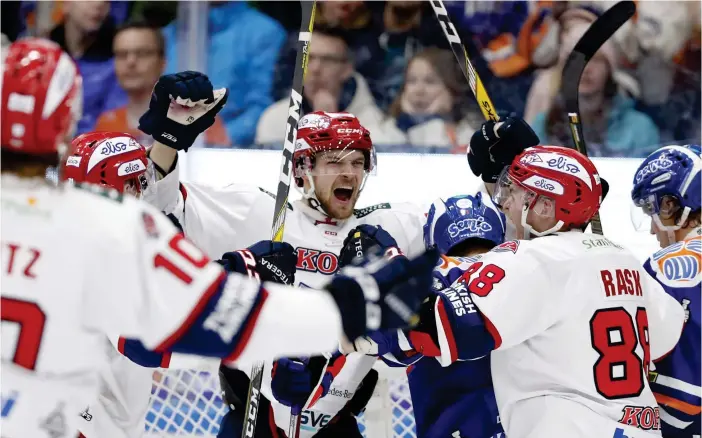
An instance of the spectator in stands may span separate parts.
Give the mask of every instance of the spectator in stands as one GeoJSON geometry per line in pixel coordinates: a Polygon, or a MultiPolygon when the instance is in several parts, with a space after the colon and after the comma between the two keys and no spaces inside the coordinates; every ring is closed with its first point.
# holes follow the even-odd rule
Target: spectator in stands
{"type": "Polygon", "coordinates": [[[702,44],[700,36],[700,2],[674,1],[663,2],[657,1],[638,2],[636,17],[632,20],[626,53],[629,62],[635,63],[635,72],[639,82],[646,85],[641,91],[639,108],[651,117],[659,125],[663,143],[680,142],[697,144],[700,140],[699,134],[700,122],[700,48],[702,44]]]}
{"type": "Polygon", "coordinates": [[[435,146],[458,153],[465,153],[467,145],[474,130],[473,126],[479,126],[482,117],[476,108],[470,112],[474,121],[469,122],[463,117],[465,113],[464,96],[470,92],[451,51],[429,48],[414,56],[406,68],[402,88],[390,108],[390,117],[385,119],[377,131],[370,131],[375,144],[409,145],[418,146],[435,146]]]}
{"type": "MultiPolygon", "coordinates": [[[[164,50],[164,39],[160,29],[153,28],[144,22],[135,21],[125,25],[118,30],[114,38],[113,49],[115,57],[115,70],[119,84],[127,95],[126,105],[103,113],[99,117],[95,127],[95,131],[120,131],[129,133],[137,138],[143,144],[148,144],[152,141],[150,137],[138,130],[139,119],[148,108],[153,88],[164,70],[165,65],[164,50]]],[[[231,143],[219,115],[214,125],[205,132],[205,141],[206,145],[229,146],[231,143]]]]}
{"type": "MultiPolygon", "coordinates": [[[[403,73],[409,59],[424,48],[436,46],[449,48],[444,35],[428,3],[419,1],[400,1],[396,0],[384,2],[341,1],[333,0],[319,2],[315,20],[316,26],[333,29],[343,36],[353,56],[355,70],[365,78],[377,104],[382,110],[386,110],[393,101],[402,84],[403,73]]],[[[275,92],[278,98],[286,97],[291,85],[296,51],[297,30],[293,30],[289,36],[276,71],[276,79],[275,92]]]]}
{"type": "MultiPolygon", "coordinates": [[[[274,66],[285,38],[285,31],[276,21],[254,9],[242,1],[220,2],[211,1],[208,20],[208,48],[206,73],[216,87],[227,87],[230,91],[227,103],[220,113],[232,143],[241,146],[248,146],[253,142],[257,124],[262,113],[273,101],[271,94],[274,66]]],[[[166,45],[167,72],[172,73],[178,71],[178,60],[179,52],[176,35],[176,23],[172,23],[164,29],[166,45]]]]}
{"type": "Polygon", "coordinates": [[[78,134],[92,130],[98,116],[105,111],[115,108],[125,103],[127,97],[118,84],[114,69],[112,43],[115,32],[114,21],[109,17],[110,3],[106,1],[72,1],[64,3],[64,22],[50,31],[50,39],[57,43],[75,59],[83,77],[83,116],[77,125],[78,134]]]}
{"type": "MultiPolygon", "coordinates": [[[[634,109],[634,100],[623,91],[636,92],[637,85],[619,71],[620,55],[612,41],[608,41],[588,63],[581,78],[579,103],[584,133],[589,153],[594,156],[633,157],[644,157],[660,143],[659,130],[649,117],[634,109]]],[[[545,108],[535,115],[526,114],[525,118],[529,121],[543,144],[573,144],[565,110],[559,92],[561,68],[568,54],[596,17],[593,13],[581,8],[573,8],[564,12],[561,17],[562,28],[559,61],[558,65],[539,73],[530,91],[528,106],[545,108]]]]}
{"type": "MultiPolygon", "coordinates": [[[[338,31],[322,28],[316,28],[312,36],[303,93],[302,112],[307,113],[314,111],[341,112],[349,112],[357,116],[363,125],[373,132],[373,128],[383,116],[375,103],[365,80],[361,75],[354,71],[351,53],[343,37],[338,31]]],[[[289,97],[285,97],[267,108],[261,117],[256,132],[256,144],[282,144],[285,134],[285,122],[287,118],[289,97]]]]}

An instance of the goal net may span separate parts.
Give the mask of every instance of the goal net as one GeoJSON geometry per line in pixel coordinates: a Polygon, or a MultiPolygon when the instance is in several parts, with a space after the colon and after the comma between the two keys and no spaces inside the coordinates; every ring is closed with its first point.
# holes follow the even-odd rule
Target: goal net
{"type": "MultiPolygon", "coordinates": [[[[146,418],[146,437],[169,437],[176,436],[209,437],[216,436],[222,418],[229,408],[222,402],[218,374],[189,370],[176,370],[158,369],[154,374],[151,399],[146,418]]],[[[375,367],[379,372],[379,380],[374,393],[365,411],[359,418],[359,428],[366,438],[415,438],[415,424],[409,390],[403,368],[389,368],[379,361],[375,367]]]]}

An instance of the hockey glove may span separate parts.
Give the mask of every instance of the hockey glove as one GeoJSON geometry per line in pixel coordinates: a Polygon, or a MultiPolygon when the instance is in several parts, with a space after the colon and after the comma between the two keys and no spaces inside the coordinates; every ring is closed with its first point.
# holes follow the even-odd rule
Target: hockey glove
{"type": "Polygon", "coordinates": [[[342,319],[343,329],[348,340],[352,341],[365,334],[376,330],[397,328],[413,325],[417,320],[416,313],[425,297],[430,294],[432,279],[431,273],[438,260],[438,253],[432,249],[411,260],[401,255],[389,261],[379,252],[371,254],[340,270],[326,287],[338,305],[342,319]]]}
{"type": "Polygon", "coordinates": [[[199,72],[185,71],[179,73],[161,76],[154,88],[148,110],[139,120],[139,129],[146,134],[151,135],[153,139],[174,149],[187,151],[194,142],[197,136],[214,124],[216,114],[222,109],[228,99],[228,90],[224,88],[215,90],[207,76],[199,72]]]}
{"type": "Polygon", "coordinates": [[[297,259],[296,250],[287,242],[276,242],[264,240],[257,243],[247,249],[224,253],[218,262],[229,272],[237,272],[257,279],[262,282],[269,281],[289,285],[294,285],[297,259]]]}
{"type": "Polygon", "coordinates": [[[471,171],[477,176],[481,176],[483,181],[494,184],[504,167],[511,164],[514,158],[527,148],[539,145],[539,139],[530,126],[522,118],[507,118],[499,122],[497,130],[495,121],[487,121],[483,123],[480,129],[473,134],[467,156],[471,171]]]}
{"type": "Polygon", "coordinates": [[[357,257],[361,258],[373,248],[378,247],[382,250],[387,257],[393,258],[399,255],[403,255],[394,238],[386,231],[381,227],[364,224],[356,227],[349,232],[343,243],[343,247],[340,253],[339,260],[339,266],[343,267],[351,264],[357,257]]]}
{"type": "Polygon", "coordinates": [[[327,394],[334,379],[345,363],[346,357],[337,353],[329,359],[323,356],[315,356],[308,358],[293,359],[285,358],[275,361],[271,373],[271,387],[274,397],[282,404],[290,407],[292,415],[298,415],[305,409],[312,407],[319,399],[327,394]]]}

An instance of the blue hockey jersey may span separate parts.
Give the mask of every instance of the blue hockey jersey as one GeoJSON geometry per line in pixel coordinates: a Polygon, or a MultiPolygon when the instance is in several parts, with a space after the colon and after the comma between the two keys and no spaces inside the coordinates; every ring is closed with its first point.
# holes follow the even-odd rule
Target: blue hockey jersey
{"type": "MultiPolygon", "coordinates": [[[[447,367],[442,367],[436,358],[423,356],[410,348],[405,338],[391,343],[397,347],[381,358],[390,366],[408,366],[407,374],[412,400],[418,438],[460,437],[483,438],[505,438],[500,421],[492,384],[489,356],[475,360],[457,362],[447,367]]],[[[446,288],[456,281],[478,257],[463,258],[442,256],[434,272],[433,289],[438,290],[446,288]]]]}
{"type": "Polygon", "coordinates": [[[680,302],[686,311],[686,322],[677,346],[667,355],[655,364],[655,370],[650,372],[649,378],[651,388],[661,408],[662,432],[664,438],[700,436],[702,403],[701,373],[701,350],[702,346],[701,329],[701,293],[700,289],[702,277],[702,237],[695,238],[673,244],[657,252],[644,263],[645,270],[656,279],[670,295],[680,302]]]}

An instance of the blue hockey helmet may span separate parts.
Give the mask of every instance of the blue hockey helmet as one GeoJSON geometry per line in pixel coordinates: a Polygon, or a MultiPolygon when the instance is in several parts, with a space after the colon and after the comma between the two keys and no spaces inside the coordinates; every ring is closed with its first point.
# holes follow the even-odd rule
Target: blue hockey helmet
{"type": "Polygon", "coordinates": [[[701,149],[699,145],[688,145],[682,146],[672,145],[660,148],[648,156],[638,168],[634,177],[631,197],[635,205],[654,220],[659,229],[667,231],[671,242],[675,242],[673,232],[681,228],[691,212],[700,210],[702,185],[702,162],[701,149]],[[673,226],[665,226],[661,223],[660,214],[670,217],[682,209],[679,218],[673,226]],[[663,202],[671,199],[673,207],[667,207],[672,204],[663,202]]]}
{"type": "Polygon", "coordinates": [[[489,196],[484,196],[481,192],[474,196],[468,195],[457,196],[449,198],[445,201],[441,199],[436,200],[431,206],[427,215],[427,221],[423,228],[426,248],[436,247],[442,254],[446,254],[455,246],[469,239],[482,239],[493,243],[497,245],[503,243],[505,231],[505,218],[503,213],[499,211],[492,201],[489,196]]]}

